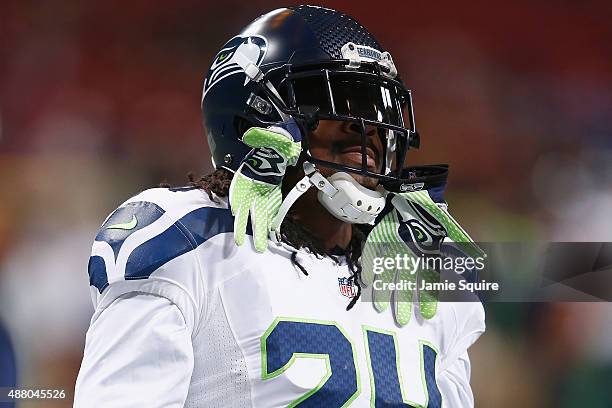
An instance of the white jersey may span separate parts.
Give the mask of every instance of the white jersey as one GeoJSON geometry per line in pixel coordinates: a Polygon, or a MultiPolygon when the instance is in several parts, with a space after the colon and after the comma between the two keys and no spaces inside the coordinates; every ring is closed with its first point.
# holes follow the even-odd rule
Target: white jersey
{"type": "Polygon", "coordinates": [[[484,332],[484,311],[481,303],[440,303],[436,317],[424,321],[416,311],[405,327],[397,326],[390,311],[378,313],[370,302],[360,301],[349,311],[345,310],[356,289],[347,278],[352,275],[346,263],[314,256],[306,251],[272,244],[266,253],[256,253],[251,239],[241,247],[234,245],[232,216],[224,200],[213,201],[200,189],[149,189],[127,201],[108,217],[94,241],[89,266],[92,295],[96,309],[87,336],[84,357],[76,385],[75,407],[283,407],[287,406],[338,407],[402,406],[409,407],[473,407],[467,349],[484,332]],[[293,252],[308,275],[297,269],[291,259],[293,252]]]}

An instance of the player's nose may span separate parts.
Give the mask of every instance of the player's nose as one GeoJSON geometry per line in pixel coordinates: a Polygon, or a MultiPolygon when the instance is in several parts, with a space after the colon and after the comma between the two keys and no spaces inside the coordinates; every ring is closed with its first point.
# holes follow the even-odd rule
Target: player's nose
{"type": "MultiPolygon", "coordinates": [[[[361,136],[361,127],[358,123],[352,122],[345,122],[343,126],[344,132],[361,136]]],[[[378,129],[375,125],[365,124],[365,135],[368,137],[372,137],[377,134],[378,129]]]]}

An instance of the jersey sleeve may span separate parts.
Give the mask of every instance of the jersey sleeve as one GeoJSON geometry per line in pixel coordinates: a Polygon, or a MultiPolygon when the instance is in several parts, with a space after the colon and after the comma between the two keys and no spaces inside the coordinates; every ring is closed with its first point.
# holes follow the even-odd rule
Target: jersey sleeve
{"type": "Polygon", "coordinates": [[[194,361],[190,330],[179,308],[166,298],[149,294],[132,293],[123,295],[113,301],[104,311],[93,319],[87,334],[84,356],[75,389],[74,407],[133,407],[140,406],[153,407],[183,407],[188,392],[194,361]]]}
{"type": "Polygon", "coordinates": [[[230,211],[224,201],[214,202],[200,189],[166,189],[158,188],[145,191],[128,200],[109,215],[96,235],[88,265],[90,288],[95,309],[87,335],[84,355],[75,390],[75,407],[182,407],[187,396],[194,363],[192,339],[207,309],[206,284],[198,250],[203,243],[218,234],[232,230],[233,222],[230,211]]]}
{"type": "MultiPolygon", "coordinates": [[[[461,297],[461,301],[449,302],[453,324],[449,322],[449,327],[454,328],[449,331],[449,342],[444,354],[443,364],[445,368],[454,366],[463,355],[467,356],[467,351],[486,330],[485,309],[480,296],[476,293],[464,292],[461,297]]],[[[461,280],[473,283],[478,282],[479,270],[475,268],[458,271],[453,269],[440,271],[442,279],[457,283],[461,280]]],[[[451,241],[445,240],[442,244],[442,251],[445,256],[454,257],[465,257],[486,256],[475,243],[471,249],[478,255],[472,255],[451,241]]],[[[448,205],[439,203],[443,211],[453,220],[452,216],[448,211],[448,205]]],[[[463,231],[468,238],[467,232],[463,231]]],[[[469,368],[469,358],[467,362],[469,368]]]]}
{"type": "Polygon", "coordinates": [[[449,325],[448,342],[443,353],[440,368],[442,372],[454,366],[461,358],[466,358],[468,350],[486,330],[484,306],[479,302],[456,302],[449,305],[453,311],[449,317],[449,325]]]}
{"type": "Polygon", "coordinates": [[[438,375],[437,382],[438,386],[443,397],[443,406],[448,407],[466,407],[464,408],[474,407],[474,399],[470,384],[471,366],[467,351],[460,356],[449,366],[438,375]]]}

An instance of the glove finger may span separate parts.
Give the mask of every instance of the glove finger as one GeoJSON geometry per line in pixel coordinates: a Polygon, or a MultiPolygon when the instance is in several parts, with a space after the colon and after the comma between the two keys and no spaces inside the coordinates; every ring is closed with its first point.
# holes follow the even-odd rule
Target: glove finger
{"type": "Polygon", "coordinates": [[[251,218],[252,222],[254,243],[256,251],[264,253],[267,248],[269,222],[268,221],[268,217],[266,213],[266,205],[258,198],[251,208],[251,218]]]}
{"type": "Polygon", "coordinates": [[[229,203],[232,215],[236,215],[238,208],[238,202],[237,193],[240,188],[236,186],[239,182],[239,174],[238,171],[233,178],[230,184],[229,191],[228,190],[229,203]]]}
{"type": "MultiPolygon", "coordinates": [[[[438,290],[430,290],[419,290],[419,307],[421,315],[426,319],[430,319],[434,317],[437,311],[438,301],[438,290]]],[[[419,272],[419,280],[423,281],[430,284],[439,282],[440,276],[438,272],[428,269],[424,269],[419,272]]],[[[419,288],[422,284],[420,282],[419,288]]]]}
{"type": "Polygon", "coordinates": [[[236,244],[240,246],[244,243],[246,235],[246,227],[248,219],[248,205],[253,199],[254,195],[251,189],[253,182],[241,174],[239,169],[230,183],[229,196],[230,206],[233,216],[234,214],[234,237],[236,244]]]}
{"type": "Polygon", "coordinates": [[[361,278],[363,283],[367,286],[371,286],[372,296],[372,301],[376,310],[380,312],[385,311],[389,304],[388,299],[391,295],[387,296],[381,293],[385,289],[381,289],[379,285],[390,280],[383,275],[387,272],[383,270],[381,271],[382,266],[378,264],[375,265],[375,259],[380,257],[381,254],[377,252],[380,250],[380,245],[366,242],[362,255],[362,269],[361,278]]]}
{"type": "Polygon", "coordinates": [[[408,324],[412,315],[412,300],[410,301],[401,301],[395,303],[395,311],[394,309],[396,323],[397,322],[400,326],[404,326],[408,324]]]}
{"type": "Polygon", "coordinates": [[[380,223],[372,229],[368,235],[362,251],[362,281],[367,285],[373,284],[378,274],[382,273],[384,270],[379,260],[383,258],[386,252],[385,237],[382,223],[380,223]]]}
{"type": "Polygon", "coordinates": [[[236,173],[231,182],[228,194],[232,215],[236,215],[240,208],[244,207],[244,203],[248,203],[251,201],[253,181],[240,173],[242,166],[241,166],[236,173]]]}
{"type": "Polygon", "coordinates": [[[248,218],[249,210],[243,206],[239,206],[236,212],[234,220],[234,238],[236,245],[241,246],[245,242],[246,234],[246,229],[248,218]]]}
{"type": "Polygon", "coordinates": [[[416,283],[416,275],[410,271],[402,269],[398,272],[396,282],[401,282],[406,284],[400,289],[395,291],[394,296],[394,310],[396,322],[401,326],[408,324],[412,315],[413,299],[414,290],[409,288],[411,287],[407,284],[412,282],[416,283]]]}
{"type": "Polygon", "coordinates": [[[387,310],[390,304],[391,300],[392,292],[389,288],[389,284],[393,283],[394,271],[388,270],[384,270],[386,271],[380,274],[375,277],[375,282],[372,288],[372,300],[376,309],[381,312],[387,310]]]}
{"type": "Polygon", "coordinates": [[[271,134],[274,134],[268,130],[264,128],[258,127],[251,127],[243,134],[242,141],[249,146],[254,148],[267,147],[271,147],[269,141],[274,138],[271,134]]]}
{"type": "Polygon", "coordinates": [[[392,292],[387,285],[394,283],[395,271],[395,263],[387,268],[384,262],[389,258],[394,259],[400,247],[394,234],[397,222],[393,215],[386,215],[369,234],[366,243],[368,254],[367,264],[368,268],[366,279],[372,280],[372,300],[377,311],[383,311],[387,309],[391,301],[392,292]],[[374,274],[374,264],[376,259],[377,268],[378,274],[374,274]],[[373,283],[379,281],[376,285],[373,283]]]}
{"type": "Polygon", "coordinates": [[[376,246],[370,242],[369,237],[368,238],[363,249],[361,261],[362,265],[362,273],[361,275],[362,281],[365,285],[369,286],[373,284],[378,267],[375,268],[374,261],[376,257],[376,246]]]}
{"type": "MultiPolygon", "coordinates": [[[[245,132],[242,138],[243,142],[253,148],[262,148],[260,147],[272,148],[280,152],[287,151],[289,145],[293,142],[290,136],[264,128],[256,127],[252,127],[245,132]]],[[[283,130],[279,131],[283,133],[283,130]]]]}
{"type": "Polygon", "coordinates": [[[242,141],[248,145],[255,148],[260,148],[264,147],[273,149],[285,159],[290,165],[294,165],[301,152],[301,143],[292,141],[290,133],[287,135],[266,129],[254,127],[247,130],[243,136],[242,141]]]}
{"type": "MultiPolygon", "coordinates": [[[[386,310],[390,304],[392,299],[392,295],[396,291],[389,286],[396,283],[396,276],[397,272],[395,262],[388,268],[384,268],[383,272],[374,278],[380,281],[378,290],[374,290],[374,294],[373,299],[378,310],[386,310]]],[[[394,259],[399,252],[400,246],[397,244],[387,243],[382,245],[379,245],[382,259],[394,259]]]]}
{"type": "Polygon", "coordinates": [[[258,252],[265,252],[268,247],[268,234],[270,225],[268,209],[264,200],[260,195],[253,205],[251,212],[251,223],[253,226],[253,239],[255,242],[255,250],[258,252]]]}
{"type": "Polygon", "coordinates": [[[272,222],[278,211],[282,202],[282,195],[280,185],[272,188],[259,189],[255,202],[251,210],[255,248],[259,252],[265,252],[268,246],[268,240],[272,222]]]}
{"type": "MultiPolygon", "coordinates": [[[[374,276],[373,281],[373,294],[372,299],[377,310],[382,311],[386,310],[390,304],[393,291],[389,286],[395,282],[396,271],[395,264],[394,264],[387,268],[388,265],[382,265],[382,272],[374,276]]],[[[385,244],[377,244],[377,257],[384,260],[395,257],[396,251],[396,245],[387,243],[385,244]]]]}

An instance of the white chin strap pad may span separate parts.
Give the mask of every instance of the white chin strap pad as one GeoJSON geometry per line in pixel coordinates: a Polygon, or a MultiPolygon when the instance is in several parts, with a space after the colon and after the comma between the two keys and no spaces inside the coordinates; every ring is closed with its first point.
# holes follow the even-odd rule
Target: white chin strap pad
{"type": "Polygon", "coordinates": [[[380,192],[368,189],[360,185],[355,179],[345,172],[338,172],[327,178],[327,179],[337,191],[331,196],[327,194],[322,190],[318,192],[318,200],[329,212],[337,218],[345,222],[360,224],[371,224],[384,207],[385,203],[384,195],[380,192]]]}

